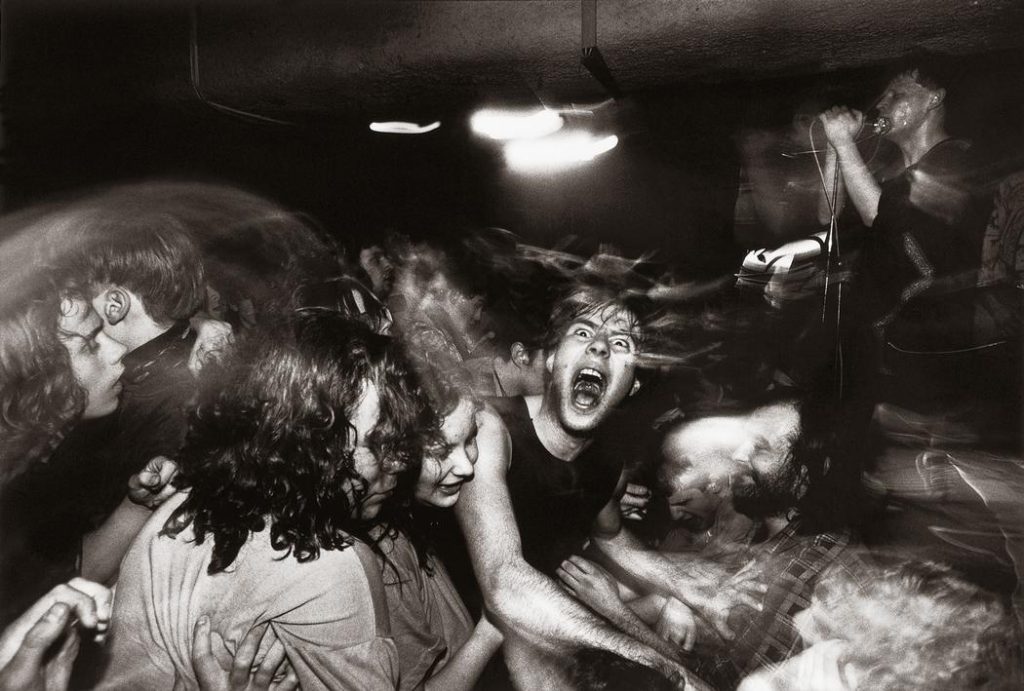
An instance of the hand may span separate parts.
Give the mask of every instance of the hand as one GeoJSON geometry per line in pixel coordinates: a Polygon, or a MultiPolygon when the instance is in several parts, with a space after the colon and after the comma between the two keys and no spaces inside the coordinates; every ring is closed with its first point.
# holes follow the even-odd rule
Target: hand
{"type": "Polygon", "coordinates": [[[128,486],[128,497],[134,503],[152,509],[156,509],[177,491],[170,483],[178,471],[178,464],[172,460],[162,456],[158,456],[150,460],[144,468],[129,479],[128,486]]]}
{"type": "Polygon", "coordinates": [[[745,606],[760,612],[763,608],[763,602],[768,586],[759,580],[760,575],[755,568],[745,568],[725,581],[701,602],[699,602],[695,610],[700,617],[713,627],[717,634],[727,641],[732,640],[736,635],[728,625],[728,616],[735,607],[745,606]]]}
{"type": "Polygon", "coordinates": [[[672,597],[668,598],[654,627],[657,634],[671,643],[682,648],[687,651],[692,651],[696,642],[697,634],[697,618],[692,609],[678,600],[672,597]]]}
{"type": "Polygon", "coordinates": [[[73,664],[79,649],[79,634],[74,624],[76,616],[80,625],[95,630],[101,637],[110,625],[111,593],[106,587],[79,578],[54,588],[5,629],[0,637],[0,690],[62,691],[67,688],[73,664]]]}
{"type": "Polygon", "coordinates": [[[642,485],[628,482],[625,493],[620,500],[620,511],[623,517],[630,520],[642,520],[645,516],[647,511],[647,507],[651,497],[651,491],[646,487],[642,485]]]}
{"type": "Polygon", "coordinates": [[[852,144],[863,127],[864,116],[860,111],[851,109],[844,106],[834,106],[818,116],[824,127],[826,138],[836,148],[852,144]]]}
{"type": "Polygon", "coordinates": [[[234,341],[233,330],[230,324],[216,320],[197,317],[193,317],[190,323],[197,335],[188,362],[188,370],[197,377],[201,369],[207,364],[221,358],[227,351],[229,347],[234,341]]]}
{"type": "Polygon", "coordinates": [[[191,659],[201,691],[293,691],[299,687],[299,681],[287,659],[283,645],[269,626],[264,629],[255,627],[250,630],[240,644],[234,656],[230,673],[225,672],[217,663],[212,652],[211,630],[209,617],[204,615],[194,625],[191,659]],[[254,664],[264,635],[273,636],[273,642],[257,668],[254,664]]]}
{"type": "Polygon", "coordinates": [[[574,555],[565,560],[556,571],[556,575],[570,592],[597,612],[604,614],[621,610],[625,606],[618,594],[617,582],[604,568],[582,557],[574,555]]]}
{"type": "Polygon", "coordinates": [[[814,689],[818,691],[844,691],[852,687],[841,671],[839,659],[847,643],[839,640],[830,640],[816,644],[776,666],[764,668],[744,679],[737,691],[759,691],[765,689],[814,689]]]}

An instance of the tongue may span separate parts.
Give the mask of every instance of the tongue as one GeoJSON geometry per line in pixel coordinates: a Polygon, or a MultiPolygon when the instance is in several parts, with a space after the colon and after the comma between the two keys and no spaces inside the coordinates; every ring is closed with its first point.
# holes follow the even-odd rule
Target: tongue
{"type": "Polygon", "coordinates": [[[586,408],[596,405],[601,395],[601,387],[595,383],[591,382],[582,381],[577,383],[573,390],[573,402],[578,406],[586,408]]]}

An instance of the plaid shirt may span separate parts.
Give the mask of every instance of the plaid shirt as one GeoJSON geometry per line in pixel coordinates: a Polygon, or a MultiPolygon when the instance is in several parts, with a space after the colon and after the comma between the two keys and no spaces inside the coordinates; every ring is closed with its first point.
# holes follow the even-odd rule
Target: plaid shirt
{"type": "Polygon", "coordinates": [[[740,680],[760,667],[781,662],[802,649],[802,640],[794,624],[794,616],[808,607],[816,584],[824,574],[839,571],[856,583],[864,584],[866,565],[857,549],[851,546],[851,537],[849,531],[799,535],[799,519],[795,519],[771,539],[752,548],[754,557],[743,570],[756,569],[760,574],[760,580],[769,587],[762,600],[763,609],[759,612],[743,605],[736,606],[729,612],[728,623],[735,637],[720,655],[700,658],[693,667],[697,674],[720,688],[735,688],[740,680]]]}

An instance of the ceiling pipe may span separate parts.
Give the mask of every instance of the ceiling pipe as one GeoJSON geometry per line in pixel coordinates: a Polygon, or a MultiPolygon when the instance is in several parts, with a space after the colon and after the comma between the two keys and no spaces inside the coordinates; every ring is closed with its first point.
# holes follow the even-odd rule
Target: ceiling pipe
{"type": "Polygon", "coordinates": [[[581,0],[581,63],[588,71],[604,88],[612,98],[619,99],[622,95],[597,45],[597,0],[581,0]]]}

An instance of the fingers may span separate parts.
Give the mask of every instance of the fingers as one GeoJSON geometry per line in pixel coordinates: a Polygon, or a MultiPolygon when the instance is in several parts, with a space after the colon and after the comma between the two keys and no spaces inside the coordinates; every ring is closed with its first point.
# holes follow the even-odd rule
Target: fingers
{"type": "Polygon", "coordinates": [[[242,640],[234,656],[228,682],[232,688],[245,688],[249,680],[250,671],[253,667],[262,637],[267,628],[253,627],[242,640]]]}
{"type": "Polygon", "coordinates": [[[85,594],[90,602],[84,602],[76,596],[75,610],[82,625],[95,630],[97,641],[101,641],[109,628],[112,611],[113,592],[105,586],[76,576],[67,584],[79,593],[85,594]],[[92,617],[87,618],[86,614],[91,614],[92,617]]]}
{"type": "Polygon", "coordinates": [[[299,688],[299,680],[297,675],[293,669],[289,666],[284,679],[271,687],[271,691],[294,691],[299,688]]]}
{"type": "Polygon", "coordinates": [[[593,573],[597,567],[597,565],[583,557],[576,555],[571,555],[563,564],[567,563],[576,570],[586,575],[593,573]]]}
{"type": "Polygon", "coordinates": [[[274,641],[263,660],[256,671],[253,680],[255,689],[269,689],[274,679],[279,676],[277,671],[286,658],[285,648],[279,639],[274,636],[274,641]]]}
{"type": "Polygon", "coordinates": [[[560,581],[574,594],[579,589],[581,584],[575,575],[568,572],[565,567],[565,562],[562,563],[564,564],[556,569],[556,574],[560,581]]]}
{"type": "Polygon", "coordinates": [[[223,672],[217,664],[212,650],[210,621],[208,616],[204,615],[199,618],[194,626],[191,654],[191,661],[201,689],[205,691],[222,691],[225,687],[222,680],[223,672]]]}
{"type": "Polygon", "coordinates": [[[31,678],[39,670],[47,653],[51,647],[62,635],[70,623],[73,609],[67,603],[58,601],[52,604],[41,617],[31,627],[25,635],[17,651],[9,663],[3,670],[6,675],[10,675],[14,678],[31,678]]]}

